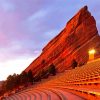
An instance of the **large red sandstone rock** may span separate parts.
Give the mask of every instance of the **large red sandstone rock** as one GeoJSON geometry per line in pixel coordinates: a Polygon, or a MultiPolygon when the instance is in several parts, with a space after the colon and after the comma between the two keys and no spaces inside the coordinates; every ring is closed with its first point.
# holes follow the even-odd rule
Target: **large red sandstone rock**
{"type": "MultiPolygon", "coordinates": [[[[87,6],[85,6],[69,21],[64,29],[53,39],[44,47],[42,52],[40,56],[29,65],[25,70],[26,72],[30,70],[30,69],[35,73],[41,69],[45,69],[50,66],[49,65],[53,63],[56,67],[58,71],[59,72],[64,71],[66,69],[71,69],[72,66],[71,65],[73,59],[74,59],[79,63],[83,62],[87,62],[88,58],[88,50],[92,48],[98,49],[99,51],[100,42],[100,38],[98,34],[97,28],[96,27],[96,23],[94,18],[88,10],[87,6]]],[[[97,52],[98,54],[100,53],[98,52],[97,52]]]]}

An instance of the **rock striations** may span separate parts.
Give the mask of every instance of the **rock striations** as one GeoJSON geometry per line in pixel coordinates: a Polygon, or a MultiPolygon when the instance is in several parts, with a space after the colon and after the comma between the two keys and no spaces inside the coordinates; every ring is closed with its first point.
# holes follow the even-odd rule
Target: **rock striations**
{"type": "Polygon", "coordinates": [[[100,38],[98,34],[98,32],[96,26],[96,22],[94,18],[88,10],[88,7],[86,6],[79,10],[79,11],[74,17],[70,19],[66,26],[62,31],[43,48],[41,55],[30,64],[25,70],[26,72],[30,70],[30,69],[32,70],[34,74],[39,70],[42,69],[46,69],[53,63],[56,67],[58,72],[61,72],[67,69],[71,69],[72,68],[71,65],[74,58],[79,64],[83,62],[87,62],[88,58],[88,50],[92,48],[99,49],[96,51],[98,51],[96,55],[99,55],[100,53],[98,50],[100,50],[100,38]]]}

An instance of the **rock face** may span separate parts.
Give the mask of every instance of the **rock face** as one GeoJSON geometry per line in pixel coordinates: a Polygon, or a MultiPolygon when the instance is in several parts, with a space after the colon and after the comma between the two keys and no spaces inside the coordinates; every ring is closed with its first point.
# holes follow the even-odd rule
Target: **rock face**
{"type": "Polygon", "coordinates": [[[31,69],[35,74],[38,70],[43,69],[45,69],[49,67],[52,62],[56,67],[58,72],[61,72],[67,69],[71,69],[72,67],[72,62],[74,58],[78,63],[85,62],[89,61],[88,60],[88,50],[92,48],[94,48],[98,51],[96,55],[96,56],[100,54],[100,38],[98,34],[98,32],[96,26],[96,22],[94,18],[88,10],[88,7],[86,6],[79,10],[79,12],[71,19],[70,19],[65,28],[53,39],[43,48],[41,55],[28,66],[25,70],[26,72],[30,70],[31,69]]]}

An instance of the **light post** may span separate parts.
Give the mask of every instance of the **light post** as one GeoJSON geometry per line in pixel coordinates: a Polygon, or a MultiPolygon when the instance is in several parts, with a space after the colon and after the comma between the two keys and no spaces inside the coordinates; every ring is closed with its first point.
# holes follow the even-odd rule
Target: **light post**
{"type": "Polygon", "coordinates": [[[92,50],[89,50],[88,54],[89,52],[89,61],[94,60],[94,56],[96,52],[95,49],[90,49],[92,50]]]}

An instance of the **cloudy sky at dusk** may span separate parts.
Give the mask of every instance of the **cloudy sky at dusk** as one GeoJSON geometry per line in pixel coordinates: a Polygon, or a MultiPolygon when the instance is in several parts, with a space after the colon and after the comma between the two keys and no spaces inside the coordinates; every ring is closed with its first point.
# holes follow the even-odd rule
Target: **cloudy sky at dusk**
{"type": "Polygon", "coordinates": [[[100,29],[100,0],[0,0],[0,80],[4,80],[9,74],[18,73],[19,73],[27,67],[33,60],[36,57],[40,54],[42,49],[49,41],[51,39],[55,36],[63,29],[66,24],[66,23],[79,9],[85,5],[88,5],[89,9],[89,10],[95,18],[97,22],[97,27],[99,31],[100,29]]]}

